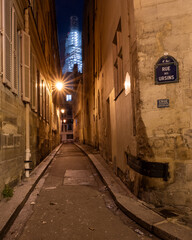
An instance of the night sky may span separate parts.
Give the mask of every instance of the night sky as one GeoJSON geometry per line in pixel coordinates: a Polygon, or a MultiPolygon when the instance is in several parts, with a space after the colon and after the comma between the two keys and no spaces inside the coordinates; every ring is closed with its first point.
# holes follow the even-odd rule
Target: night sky
{"type": "Polygon", "coordinates": [[[70,17],[73,16],[77,16],[79,19],[79,26],[81,31],[82,29],[82,25],[83,7],[83,0],[55,0],[56,8],[57,23],[59,39],[60,49],[60,55],[62,58],[63,42],[66,36],[70,29],[70,17]]]}

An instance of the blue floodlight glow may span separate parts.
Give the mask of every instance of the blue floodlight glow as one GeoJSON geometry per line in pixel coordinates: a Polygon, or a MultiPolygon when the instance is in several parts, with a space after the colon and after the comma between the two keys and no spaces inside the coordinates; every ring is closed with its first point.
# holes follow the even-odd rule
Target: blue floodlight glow
{"type": "Polygon", "coordinates": [[[77,64],[78,68],[78,72],[82,73],[82,42],[81,38],[82,34],[78,29],[78,18],[76,17],[71,17],[71,29],[66,39],[65,48],[65,64],[63,68],[63,73],[68,72],[72,72],[75,64],[77,64]]]}

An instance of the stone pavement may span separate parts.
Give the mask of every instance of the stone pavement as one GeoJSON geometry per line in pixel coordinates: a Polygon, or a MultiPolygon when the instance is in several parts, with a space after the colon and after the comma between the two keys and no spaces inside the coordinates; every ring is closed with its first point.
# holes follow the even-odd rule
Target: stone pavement
{"type": "Polygon", "coordinates": [[[89,146],[75,143],[83,152],[85,152],[92,162],[102,178],[104,182],[108,187],[110,192],[118,207],[128,216],[143,227],[153,233],[157,236],[163,239],[190,240],[192,239],[192,228],[186,225],[186,220],[184,226],[184,222],[180,221],[179,216],[173,214],[173,218],[165,217],[158,213],[158,209],[155,209],[155,207],[148,206],[145,202],[141,201],[133,196],[118,178],[113,173],[109,168],[100,154],[96,150],[89,146]]]}
{"type": "Polygon", "coordinates": [[[11,240],[15,239],[20,240],[91,240],[140,240],[159,239],[141,227],[123,213],[115,204],[110,194],[90,160],[78,147],[73,144],[63,144],[45,173],[31,194],[28,200],[3,240],[11,240]]]}
{"type": "MultiPolygon", "coordinates": [[[[60,165],[54,165],[51,176],[46,178],[46,183],[38,199],[37,210],[34,214],[34,220],[30,220],[33,224],[29,226],[24,232],[20,239],[74,239],[103,239],[119,239],[118,237],[113,238],[116,233],[120,233],[113,227],[120,223],[110,215],[111,225],[109,228],[112,235],[107,238],[101,238],[100,233],[94,229],[98,228],[104,231],[106,223],[100,220],[100,216],[103,220],[109,214],[103,206],[100,198],[104,193],[98,195],[98,193],[85,187],[90,184],[93,188],[97,186],[93,177],[96,179],[96,174],[90,175],[87,168],[88,164],[76,160],[82,155],[72,147],[73,151],[63,151],[60,145],[34,170],[29,179],[25,179],[21,184],[14,189],[14,196],[8,201],[0,201],[0,240],[5,235],[22,209],[25,203],[47,169],[51,168],[54,162],[50,165],[53,159],[57,157],[56,153],[59,153],[58,157],[61,159],[68,158],[68,160],[65,164],[60,161],[60,165]],[[66,236],[59,237],[48,235],[47,238],[38,238],[39,234],[34,238],[30,234],[30,237],[26,234],[31,231],[36,232],[34,229],[47,229],[52,228],[54,220],[59,226],[59,222],[63,221],[65,225],[62,230],[66,236]],[[78,221],[82,222],[84,218],[89,220],[90,212],[92,217],[90,221],[92,224],[85,223],[88,227],[86,230],[78,229],[79,237],[74,236],[69,238],[74,233],[69,231],[74,228],[69,224],[73,224],[76,229],[78,225],[78,221]],[[48,211],[44,211],[45,205],[50,210],[51,205],[53,209],[52,214],[47,216],[46,220],[42,219],[48,211]],[[88,212],[81,206],[85,202],[93,211],[88,212]],[[42,224],[34,224],[40,218],[42,224]],[[76,154],[77,159],[73,162],[70,157],[74,158],[76,154]],[[90,205],[90,199],[94,199],[93,205],[90,205]],[[54,211],[58,211],[58,220],[54,211]],[[83,233],[88,229],[86,237],[83,233]],[[98,208],[94,209],[97,204],[99,202],[98,208]],[[54,196],[58,197],[55,202],[54,196]],[[65,178],[63,173],[65,168],[65,178]],[[81,189],[78,185],[83,185],[81,189]],[[66,212],[73,213],[67,215],[66,212]],[[64,201],[67,205],[63,205],[64,201]],[[97,216],[97,213],[102,214],[97,216]]],[[[151,209],[144,203],[131,194],[118,178],[109,169],[99,153],[89,146],[76,144],[90,159],[109,190],[118,207],[132,219],[146,229],[163,239],[176,239],[187,240],[192,239],[192,230],[188,227],[181,224],[175,218],[166,218],[156,212],[155,209],[151,209]]],[[[121,224],[118,228],[122,234],[121,239],[151,239],[146,237],[138,238],[133,231],[125,230],[121,224]]],[[[61,229],[55,231],[56,235],[61,229]]]]}
{"type": "Polygon", "coordinates": [[[13,197],[9,200],[3,199],[5,200],[0,201],[0,240],[3,239],[4,236],[11,226],[21,210],[32,192],[39,181],[52,161],[54,157],[62,145],[63,144],[61,144],[52,151],[35,169],[31,174],[29,178],[25,179],[19,184],[14,188],[14,193],[13,197]]]}

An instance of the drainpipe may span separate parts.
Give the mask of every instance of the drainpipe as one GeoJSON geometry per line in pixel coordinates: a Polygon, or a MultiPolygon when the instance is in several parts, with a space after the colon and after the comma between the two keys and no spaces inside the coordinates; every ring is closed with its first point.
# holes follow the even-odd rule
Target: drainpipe
{"type": "MultiPolygon", "coordinates": [[[[25,165],[25,176],[28,178],[30,174],[30,161],[31,163],[30,159],[31,157],[30,146],[30,122],[29,117],[30,111],[30,107],[28,102],[26,102],[26,110],[25,108],[26,112],[26,148],[25,165]]],[[[29,34],[29,8],[26,8],[25,11],[25,32],[29,34]]]]}

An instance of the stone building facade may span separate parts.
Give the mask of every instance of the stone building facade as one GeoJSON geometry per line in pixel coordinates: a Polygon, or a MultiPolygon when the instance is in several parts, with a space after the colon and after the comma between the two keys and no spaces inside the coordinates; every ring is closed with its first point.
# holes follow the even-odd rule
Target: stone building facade
{"type": "Polygon", "coordinates": [[[78,64],[74,64],[73,71],[71,72],[65,72],[63,76],[64,88],[62,92],[61,90],[60,97],[60,101],[61,112],[60,119],[61,133],[60,131],[61,138],[61,142],[65,143],[69,142],[78,141],[79,137],[80,125],[76,123],[79,122],[81,118],[82,96],[82,84],[82,73],[79,71],[78,64]]]}
{"type": "Polygon", "coordinates": [[[83,103],[83,77],[81,72],[75,71],[75,69],[74,67],[73,78],[74,89],[73,93],[72,98],[73,96],[73,137],[74,141],[78,142],[83,139],[83,111],[82,107],[83,103]]]}
{"type": "Polygon", "coordinates": [[[99,148],[103,156],[116,173],[135,195],[158,206],[166,204],[181,207],[192,207],[192,151],[191,108],[192,104],[191,97],[191,72],[192,46],[191,42],[192,30],[190,22],[192,17],[192,6],[190,0],[108,0],[104,1],[100,0],[91,1],[85,0],[83,39],[83,131],[81,140],[99,148]],[[170,75],[169,71],[174,65],[176,70],[170,75]],[[166,81],[175,77],[176,81],[166,81]],[[171,59],[176,62],[171,63],[171,59]],[[161,71],[158,71],[160,65],[161,71]]]}
{"type": "Polygon", "coordinates": [[[73,94],[72,90],[66,90],[68,91],[62,94],[62,100],[59,102],[62,102],[61,107],[61,115],[60,119],[61,131],[60,130],[61,141],[62,143],[73,142],[73,137],[74,139],[73,132],[73,105],[74,101],[73,94]]]}
{"type": "Polygon", "coordinates": [[[56,21],[54,1],[50,0],[41,1],[37,0],[0,0],[0,193],[6,184],[15,185],[24,175],[28,176],[30,172],[52,149],[58,145],[60,140],[59,131],[59,112],[53,98],[52,91],[54,82],[60,73],[60,67],[58,46],[56,21]]]}

